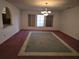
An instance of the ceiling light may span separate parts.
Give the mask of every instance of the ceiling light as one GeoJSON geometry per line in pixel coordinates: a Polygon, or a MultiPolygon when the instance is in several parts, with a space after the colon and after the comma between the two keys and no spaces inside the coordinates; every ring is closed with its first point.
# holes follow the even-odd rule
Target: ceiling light
{"type": "MultiPolygon", "coordinates": [[[[42,14],[45,16],[49,15],[51,12],[52,11],[48,11],[46,7],[44,11],[41,11],[41,15],[42,14]]],[[[47,7],[47,5],[49,3],[45,3],[47,7]]]]}

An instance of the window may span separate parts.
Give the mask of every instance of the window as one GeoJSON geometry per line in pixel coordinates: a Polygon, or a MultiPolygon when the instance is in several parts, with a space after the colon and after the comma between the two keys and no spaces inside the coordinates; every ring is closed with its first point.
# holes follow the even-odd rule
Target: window
{"type": "Polygon", "coordinates": [[[37,27],[44,27],[44,15],[37,15],[37,27]]]}
{"type": "Polygon", "coordinates": [[[2,14],[3,26],[4,27],[11,25],[11,15],[9,9],[10,8],[5,7],[4,9],[3,7],[2,14]]]}

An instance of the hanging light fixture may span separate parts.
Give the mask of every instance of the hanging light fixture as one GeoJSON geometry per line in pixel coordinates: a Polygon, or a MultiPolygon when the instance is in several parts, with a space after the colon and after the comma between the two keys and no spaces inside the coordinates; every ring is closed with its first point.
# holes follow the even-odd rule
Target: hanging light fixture
{"type": "Polygon", "coordinates": [[[3,8],[2,13],[2,14],[6,14],[6,8],[3,8]]]}
{"type": "MultiPolygon", "coordinates": [[[[51,12],[52,11],[48,11],[46,7],[44,11],[41,11],[41,15],[42,14],[45,16],[49,15],[51,12]]],[[[45,3],[47,7],[47,5],[49,3],[45,3]]]]}

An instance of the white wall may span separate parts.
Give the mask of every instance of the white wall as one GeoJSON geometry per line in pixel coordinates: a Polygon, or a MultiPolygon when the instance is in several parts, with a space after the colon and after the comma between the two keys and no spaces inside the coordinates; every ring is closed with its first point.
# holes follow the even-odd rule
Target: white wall
{"type": "Polygon", "coordinates": [[[20,17],[20,12],[16,7],[11,4],[7,2],[4,1],[6,0],[0,0],[0,45],[2,43],[13,35],[19,31],[19,27],[20,17]],[[5,28],[3,28],[2,17],[2,12],[1,12],[4,7],[8,7],[10,9],[11,15],[12,25],[8,26],[5,28]]]}
{"type": "Polygon", "coordinates": [[[62,11],[62,15],[61,26],[60,24],[61,28],[60,30],[69,35],[79,40],[79,6],[77,7],[66,10],[63,12],[62,11]]]}

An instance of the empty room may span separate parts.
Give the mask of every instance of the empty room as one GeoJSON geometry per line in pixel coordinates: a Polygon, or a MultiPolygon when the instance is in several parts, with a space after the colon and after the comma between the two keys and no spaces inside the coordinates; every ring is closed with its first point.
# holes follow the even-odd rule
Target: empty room
{"type": "Polygon", "coordinates": [[[0,0],[0,59],[79,59],[79,0],[0,0]]]}

